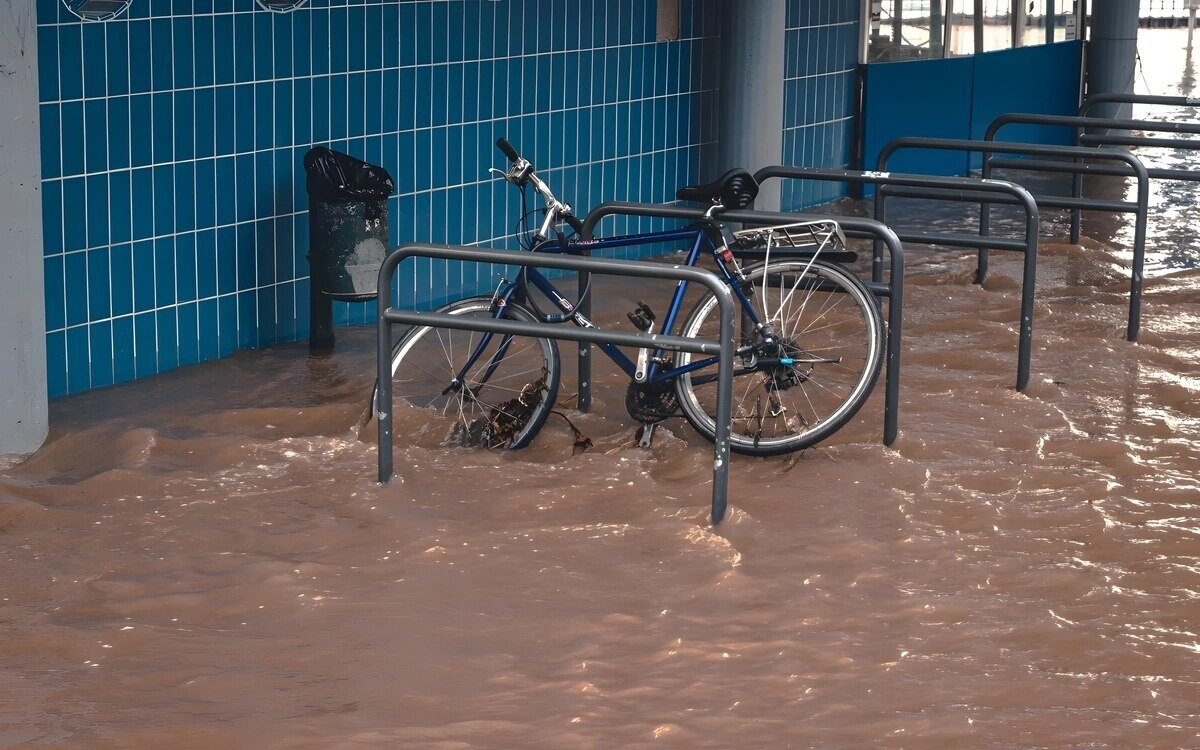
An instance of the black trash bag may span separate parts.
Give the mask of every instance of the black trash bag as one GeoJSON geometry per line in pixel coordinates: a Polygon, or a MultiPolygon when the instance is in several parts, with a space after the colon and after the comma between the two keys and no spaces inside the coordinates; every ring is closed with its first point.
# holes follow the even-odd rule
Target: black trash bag
{"type": "Polygon", "coordinates": [[[306,185],[308,196],[312,199],[328,202],[368,201],[390,196],[394,190],[394,183],[389,173],[382,167],[370,164],[347,154],[324,147],[314,147],[307,152],[304,158],[304,166],[307,174],[306,185]]]}
{"type": "Polygon", "coordinates": [[[362,301],[376,297],[377,275],[388,250],[388,198],[394,190],[394,184],[387,170],[349,155],[323,147],[313,147],[304,157],[309,205],[310,244],[308,256],[312,288],[316,294],[347,301],[362,301]]]}

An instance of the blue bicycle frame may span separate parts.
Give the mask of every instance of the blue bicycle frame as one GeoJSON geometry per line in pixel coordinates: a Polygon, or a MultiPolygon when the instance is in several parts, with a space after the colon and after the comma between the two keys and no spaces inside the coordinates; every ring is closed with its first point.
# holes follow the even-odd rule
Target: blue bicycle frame
{"type": "MultiPolygon", "coordinates": [[[[567,243],[565,251],[578,253],[608,249],[674,242],[679,243],[689,241],[693,244],[684,264],[694,267],[703,251],[708,250],[716,260],[719,272],[740,302],[746,319],[756,328],[762,327],[762,320],[719,252],[709,232],[721,231],[719,226],[714,224],[667,231],[626,235],[567,243]]],[[[493,316],[500,319],[508,302],[523,301],[527,295],[527,285],[531,284],[548,297],[563,314],[543,316],[543,322],[560,323],[570,321],[583,328],[599,328],[577,310],[575,305],[535,268],[522,270],[520,279],[502,286],[493,297],[493,316]]],[[[684,366],[662,369],[657,360],[663,353],[657,349],[648,360],[646,371],[639,378],[638,365],[614,344],[605,343],[598,346],[627,375],[641,383],[656,384],[670,381],[684,374],[716,365],[719,358],[711,357],[691,362],[684,366]]],[[[672,334],[688,286],[686,281],[679,281],[658,334],[672,334]]],[[[490,342],[492,334],[486,334],[457,375],[460,382],[490,342]]],[[[549,239],[534,247],[533,252],[564,252],[563,244],[549,239]]],[[[493,364],[484,375],[484,383],[507,351],[510,336],[495,354],[493,364]]],[[[748,351],[750,346],[736,351],[748,351]]]]}

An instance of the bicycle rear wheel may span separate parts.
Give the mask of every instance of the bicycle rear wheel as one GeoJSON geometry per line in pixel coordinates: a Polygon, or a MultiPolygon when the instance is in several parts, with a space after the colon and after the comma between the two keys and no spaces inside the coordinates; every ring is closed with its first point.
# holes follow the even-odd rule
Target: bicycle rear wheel
{"type": "MultiPolygon", "coordinates": [[[[560,377],[560,357],[554,340],[414,325],[394,346],[391,361],[394,403],[397,409],[408,407],[423,410],[430,421],[445,423],[444,443],[516,450],[529,444],[545,422],[555,403],[560,377]]],[[[473,318],[494,318],[490,297],[464,299],[436,310],[440,313],[473,318]]],[[[505,307],[505,318],[535,322],[534,314],[512,302],[505,307]]]]}
{"type": "MultiPolygon", "coordinates": [[[[796,260],[754,265],[745,270],[751,301],[760,317],[770,324],[779,345],[775,351],[735,362],[730,449],[739,453],[764,456],[782,454],[812,446],[845,425],[868,398],[879,373],[882,360],[884,331],[879,309],[870,291],[851,273],[832,263],[796,260]]],[[[682,410],[695,429],[710,439],[715,438],[716,386],[715,366],[678,377],[676,388],[682,410]]],[[[719,310],[716,299],[710,292],[698,302],[685,322],[680,335],[715,339],[719,333],[719,310]]],[[[745,315],[736,323],[739,346],[762,340],[745,315]]],[[[683,353],[678,364],[687,364],[694,356],[683,353]]]]}

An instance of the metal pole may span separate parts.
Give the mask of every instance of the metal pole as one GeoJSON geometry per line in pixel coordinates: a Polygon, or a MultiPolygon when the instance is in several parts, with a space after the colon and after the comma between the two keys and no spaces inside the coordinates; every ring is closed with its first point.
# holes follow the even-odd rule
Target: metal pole
{"type": "Polygon", "coordinates": [[[978,54],[984,51],[984,0],[975,0],[973,13],[974,19],[974,44],[973,53],[978,54]]]}

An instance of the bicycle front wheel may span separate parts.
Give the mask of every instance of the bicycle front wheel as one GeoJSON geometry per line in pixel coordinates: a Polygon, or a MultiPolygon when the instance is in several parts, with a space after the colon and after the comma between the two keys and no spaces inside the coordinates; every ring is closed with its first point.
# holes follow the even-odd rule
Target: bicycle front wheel
{"type": "MultiPolygon", "coordinates": [[[[391,362],[393,401],[397,408],[418,408],[437,430],[438,422],[445,423],[443,443],[515,450],[529,444],[545,422],[555,403],[560,377],[560,357],[554,340],[424,326],[414,326],[394,345],[391,362]]],[[[491,298],[479,297],[459,301],[441,308],[435,312],[468,318],[494,318],[491,298]]],[[[506,319],[535,322],[534,314],[512,302],[504,308],[506,319]]]]}
{"type": "MultiPolygon", "coordinates": [[[[735,361],[730,449],[738,453],[763,456],[783,454],[815,445],[846,424],[868,398],[881,368],[884,335],[881,317],[873,296],[857,278],[840,266],[818,260],[811,262],[797,260],[754,265],[745,270],[748,297],[762,320],[770,324],[777,344],[735,361]]],[[[683,412],[695,429],[711,440],[715,437],[716,384],[715,366],[678,377],[675,386],[683,412]]],[[[716,338],[719,334],[719,307],[711,292],[699,301],[683,325],[682,336],[716,338]]],[[[742,314],[734,343],[741,346],[763,341],[747,316],[742,314]]],[[[687,364],[694,356],[683,354],[679,364],[687,364]]]]}

